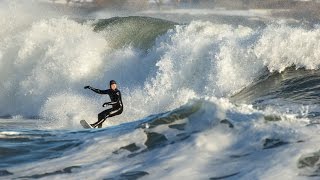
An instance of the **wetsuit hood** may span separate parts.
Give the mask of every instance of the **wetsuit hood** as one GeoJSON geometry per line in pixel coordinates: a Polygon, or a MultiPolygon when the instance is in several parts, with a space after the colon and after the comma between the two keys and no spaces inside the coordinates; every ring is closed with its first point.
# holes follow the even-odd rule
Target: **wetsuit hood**
{"type": "Polygon", "coordinates": [[[111,80],[109,84],[110,84],[110,86],[113,84],[117,84],[115,80],[111,80]]]}

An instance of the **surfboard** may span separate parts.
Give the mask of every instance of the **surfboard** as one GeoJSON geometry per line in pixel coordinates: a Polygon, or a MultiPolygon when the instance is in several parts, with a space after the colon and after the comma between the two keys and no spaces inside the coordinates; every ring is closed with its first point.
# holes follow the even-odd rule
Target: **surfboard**
{"type": "Polygon", "coordinates": [[[85,129],[94,128],[85,120],[81,120],[80,123],[85,129]]]}

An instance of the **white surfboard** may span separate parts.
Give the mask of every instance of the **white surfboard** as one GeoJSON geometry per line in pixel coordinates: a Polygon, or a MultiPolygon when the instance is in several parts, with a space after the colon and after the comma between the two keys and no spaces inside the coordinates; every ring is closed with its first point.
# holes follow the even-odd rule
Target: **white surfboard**
{"type": "Polygon", "coordinates": [[[94,128],[85,120],[81,120],[80,123],[85,129],[94,128]]]}

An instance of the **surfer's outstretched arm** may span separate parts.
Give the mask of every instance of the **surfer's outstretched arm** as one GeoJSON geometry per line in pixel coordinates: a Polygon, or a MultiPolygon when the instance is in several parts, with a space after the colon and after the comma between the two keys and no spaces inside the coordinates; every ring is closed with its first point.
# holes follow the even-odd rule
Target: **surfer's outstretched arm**
{"type": "Polygon", "coordinates": [[[84,89],[89,89],[99,94],[107,94],[110,92],[107,90],[102,90],[94,88],[90,86],[85,86],[84,89]]]}

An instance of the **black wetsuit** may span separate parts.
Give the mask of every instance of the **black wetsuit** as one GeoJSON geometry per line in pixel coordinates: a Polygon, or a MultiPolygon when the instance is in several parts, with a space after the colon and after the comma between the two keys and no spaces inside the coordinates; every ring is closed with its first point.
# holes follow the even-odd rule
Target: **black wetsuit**
{"type": "Polygon", "coordinates": [[[123,105],[121,96],[121,92],[118,89],[112,90],[113,89],[101,90],[90,87],[87,87],[90,89],[95,92],[99,94],[108,94],[111,100],[111,102],[104,104],[112,105],[112,108],[107,109],[98,114],[98,121],[95,123],[91,125],[95,126],[93,127],[98,126],[98,128],[101,128],[103,123],[107,117],[112,117],[121,114],[123,111],[123,105]]]}

